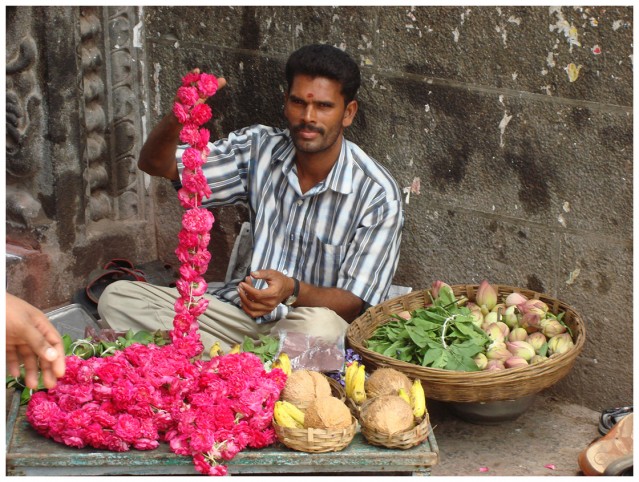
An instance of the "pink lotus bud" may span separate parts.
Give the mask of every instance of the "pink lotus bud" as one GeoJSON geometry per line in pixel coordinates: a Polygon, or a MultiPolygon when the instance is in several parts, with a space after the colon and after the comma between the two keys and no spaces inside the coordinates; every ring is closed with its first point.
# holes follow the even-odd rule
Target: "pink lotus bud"
{"type": "Polygon", "coordinates": [[[493,359],[495,360],[489,360],[485,369],[487,371],[494,371],[501,370],[505,369],[504,363],[500,360],[499,360],[493,359]]]}
{"type": "Polygon", "coordinates": [[[532,333],[538,331],[540,328],[540,324],[541,318],[539,314],[530,312],[526,312],[522,317],[520,321],[520,326],[524,328],[528,333],[532,333]]]}
{"type": "Polygon", "coordinates": [[[546,337],[551,338],[562,333],[566,332],[566,327],[556,320],[552,319],[545,319],[540,322],[541,331],[546,337]]]}
{"type": "Polygon", "coordinates": [[[528,300],[528,298],[520,293],[513,292],[508,295],[505,300],[505,304],[507,307],[516,306],[528,300]]]}
{"type": "Polygon", "coordinates": [[[528,365],[528,361],[521,357],[515,356],[509,358],[504,362],[504,366],[507,368],[512,368],[527,367],[528,365]]]}
{"type": "Polygon", "coordinates": [[[506,342],[506,346],[508,350],[515,356],[523,358],[527,361],[531,359],[535,355],[535,351],[533,347],[529,343],[525,341],[517,341],[515,342],[506,342]]]}
{"type": "Polygon", "coordinates": [[[411,313],[408,311],[404,311],[397,313],[397,317],[398,316],[406,320],[410,320],[412,317],[411,313]]]}
{"type": "Polygon", "coordinates": [[[494,286],[490,284],[487,280],[483,280],[479,285],[476,297],[476,301],[478,305],[482,308],[482,312],[485,314],[491,311],[493,307],[497,304],[497,291],[494,286]]]}
{"type": "Polygon", "coordinates": [[[501,319],[511,330],[516,327],[519,322],[517,307],[514,305],[510,305],[512,306],[507,307],[503,313],[501,319]]]}
{"type": "Polygon", "coordinates": [[[530,365],[536,364],[542,362],[547,359],[548,359],[548,357],[540,355],[536,355],[532,357],[530,361],[530,365]]]}
{"type": "Polygon", "coordinates": [[[479,370],[484,370],[488,364],[488,360],[485,354],[482,353],[478,353],[473,359],[479,370]]]}
{"type": "Polygon", "coordinates": [[[565,353],[574,347],[574,343],[569,333],[563,333],[555,336],[549,339],[548,344],[548,350],[551,356],[557,354],[561,354],[565,353]]]}
{"type": "Polygon", "coordinates": [[[512,354],[507,348],[505,344],[497,342],[491,345],[488,349],[486,353],[488,360],[499,360],[503,362],[512,356],[512,354]]]}
{"type": "Polygon", "coordinates": [[[525,341],[528,336],[527,332],[524,328],[520,327],[514,327],[516,328],[512,329],[508,336],[508,340],[511,342],[518,341],[525,341]]]}
{"type": "Polygon", "coordinates": [[[490,323],[484,330],[488,337],[492,342],[504,342],[505,338],[503,331],[497,323],[490,323]]]}
{"type": "Polygon", "coordinates": [[[536,299],[532,299],[518,305],[518,309],[524,314],[531,312],[539,314],[543,318],[548,311],[548,307],[547,304],[540,300],[536,299]]]}
{"type": "Polygon", "coordinates": [[[431,293],[434,299],[438,298],[440,290],[444,287],[452,292],[452,288],[446,283],[442,281],[438,280],[437,280],[435,281],[434,281],[431,287],[431,293]]]}
{"type": "Polygon", "coordinates": [[[501,321],[499,321],[496,323],[500,330],[501,330],[505,340],[508,336],[510,332],[510,328],[506,324],[501,321]]]}
{"type": "Polygon", "coordinates": [[[534,349],[536,354],[540,354],[540,351],[544,345],[547,341],[546,336],[541,332],[534,332],[529,335],[525,341],[529,343],[534,349]]]}

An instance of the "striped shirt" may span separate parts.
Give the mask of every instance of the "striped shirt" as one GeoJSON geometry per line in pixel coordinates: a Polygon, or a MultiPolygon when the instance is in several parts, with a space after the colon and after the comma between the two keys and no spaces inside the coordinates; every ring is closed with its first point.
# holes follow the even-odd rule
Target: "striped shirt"
{"type": "MultiPolygon", "coordinates": [[[[401,190],[388,171],[362,151],[356,144],[344,139],[339,157],[326,179],[306,192],[301,192],[294,160],[295,148],[288,130],[258,125],[232,132],[227,138],[208,144],[211,152],[202,168],[213,195],[202,204],[207,207],[243,202],[249,205],[253,238],[251,270],[273,269],[312,285],[341,288],[354,294],[371,306],[384,300],[389,290],[398,262],[403,222],[401,190]]],[[[237,291],[239,279],[232,281],[222,288],[212,289],[210,293],[239,307],[240,301],[237,291]]],[[[257,323],[276,321],[285,316],[290,308],[281,303],[272,313],[256,319],[257,323]]],[[[187,146],[180,146],[177,152],[178,170],[182,172],[181,156],[187,146]]],[[[254,280],[256,288],[266,288],[264,280],[254,280]]]]}

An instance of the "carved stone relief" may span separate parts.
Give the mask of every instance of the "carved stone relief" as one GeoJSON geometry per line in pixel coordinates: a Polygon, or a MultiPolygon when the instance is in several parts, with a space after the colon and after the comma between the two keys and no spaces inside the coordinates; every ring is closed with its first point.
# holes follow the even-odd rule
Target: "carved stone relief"
{"type": "Polygon", "coordinates": [[[17,19],[18,12],[7,10],[16,21],[7,24],[6,83],[6,197],[7,234],[9,238],[22,240],[22,244],[37,246],[38,242],[35,235],[36,228],[49,222],[42,208],[41,202],[36,198],[38,177],[44,162],[42,139],[44,130],[42,95],[38,82],[37,66],[38,62],[38,49],[30,29],[23,28],[30,25],[30,11],[22,11],[17,19]]]}

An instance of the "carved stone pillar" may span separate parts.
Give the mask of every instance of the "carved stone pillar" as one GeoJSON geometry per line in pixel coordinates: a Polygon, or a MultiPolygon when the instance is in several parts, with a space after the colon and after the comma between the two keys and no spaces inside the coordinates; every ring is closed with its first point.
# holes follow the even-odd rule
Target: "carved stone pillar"
{"type": "Polygon", "coordinates": [[[139,28],[136,9],[131,7],[7,7],[7,112],[7,290],[43,308],[69,303],[74,292],[85,285],[89,272],[113,257],[128,258],[136,264],[157,258],[153,219],[147,223],[151,210],[144,208],[148,200],[136,162],[142,139],[140,113],[143,95],[138,58],[142,50],[134,44],[134,28],[139,28]]]}

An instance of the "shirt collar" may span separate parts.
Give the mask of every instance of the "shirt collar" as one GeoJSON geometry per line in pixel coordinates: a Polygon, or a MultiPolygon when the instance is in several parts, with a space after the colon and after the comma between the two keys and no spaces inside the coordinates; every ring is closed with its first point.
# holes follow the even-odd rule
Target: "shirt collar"
{"type": "MultiPolygon", "coordinates": [[[[323,183],[329,189],[342,194],[349,194],[352,192],[353,162],[351,151],[348,147],[349,141],[343,137],[340,153],[336,162],[323,183]]],[[[287,142],[283,142],[276,150],[273,154],[272,163],[282,162],[282,172],[287,176],[294,167],[295,148],[292,139],[289,134],[287,142]]]]}

